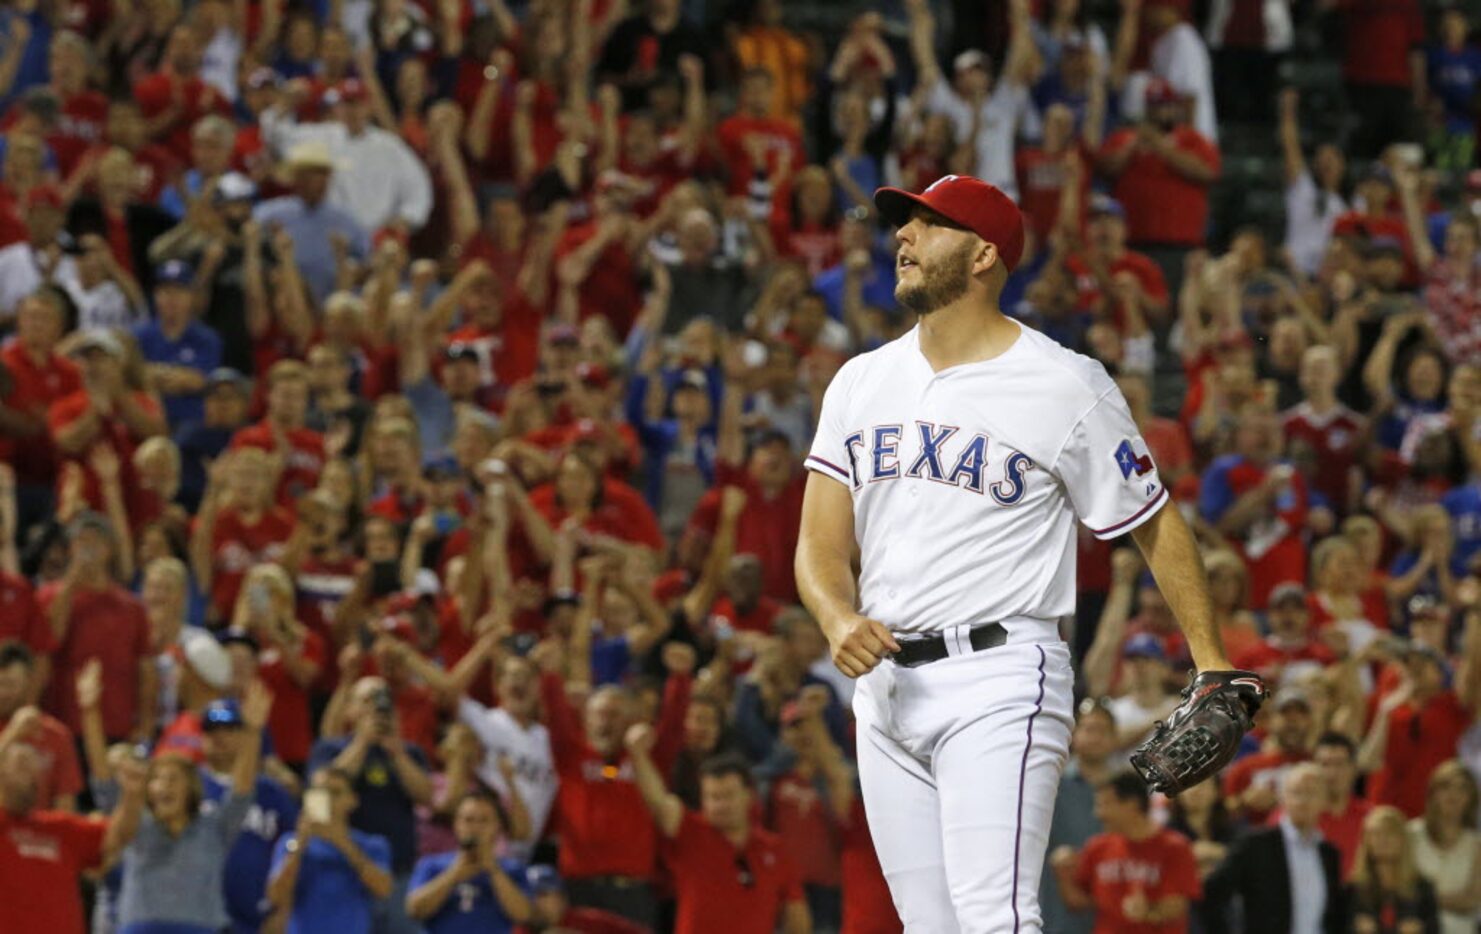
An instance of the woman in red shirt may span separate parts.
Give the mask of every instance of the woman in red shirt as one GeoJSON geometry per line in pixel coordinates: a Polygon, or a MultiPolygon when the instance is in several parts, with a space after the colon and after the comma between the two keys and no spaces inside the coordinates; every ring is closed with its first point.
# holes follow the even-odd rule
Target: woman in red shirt
{"type": "Polygon", "coordinates": [[[1351,637],[1359,637],[1356,631],[1369,628],[1386,631],[1389,627],[1388,611],[1381,594],[1365,597],[1363,592],[1365,582],[1357,549],[1344,536],[1336,535],[1323,540],[1311,551],[1312,586],[1308,601],[1313,628],[1320,630],[1335,623],[1351,637]]]}
{"type": "Polygon", "coordinates": [[[840,229],[841,215],[834,192],[834,184],[826,170],[819,166],[808,166],[797,173],[789,189],[778,192],[771,225],[775,249],[780,256],[787,258],[799,258],[807,265],[809,277],[815,277],[841,260],[840,229]]]}
{"type": "Polygon", "coordinates": [[[250,632],[260,646],[258,676],[271,690],[275,699],[267,726],[277,756],[290,766],[301,767],[306,763],[315,736],[308,691],[320,672],[326,653],[325,640],[296,619],[295,587],[287,572],[276,563],[258,564],[247,574],[235,604],[232,625],[250,632]]]}

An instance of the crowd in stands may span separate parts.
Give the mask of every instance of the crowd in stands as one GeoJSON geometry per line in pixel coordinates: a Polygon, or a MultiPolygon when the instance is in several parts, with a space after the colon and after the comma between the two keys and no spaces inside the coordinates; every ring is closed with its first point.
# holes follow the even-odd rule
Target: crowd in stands
{"type": "Polygon", "coordinates": [[[1005,0],[862,5],[740,0],[3,0],[0,4],[0,709],[0,931],[103,934],[501,932],[899,932],[856,788],[851,694],[791,574],[808,450],[823,392],[839,365],[914,326],[894,302],[895,246],[870,197],[882,183],[919,190],[946,174],[975,174],[1016,197],[1028,218],[1028,249],[1003,298],[1006,313],[1105,364],[1126,396],[1158,468],[1201,541],[1224,646],[1275,689],[1239,757],[1220,778],[1167,801],[1125,771],[1128,753],[1175,706],[1191,665],[1176,623],[1132,547],[1081,535],[1079,614],[1062,625],[1079,663],[1079,713],[1040,881],[1046,931],[1474,932],[1481,912],[1481,235],[1481,60],[1475,11],[1408,0],[1005,0]]]}

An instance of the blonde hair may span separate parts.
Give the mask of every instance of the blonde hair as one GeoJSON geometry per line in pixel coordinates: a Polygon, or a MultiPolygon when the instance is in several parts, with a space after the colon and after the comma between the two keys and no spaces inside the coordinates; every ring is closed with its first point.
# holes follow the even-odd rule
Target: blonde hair
{"type": "Polygon", "coordinates": [[[1236,553],[1224,548],[1219,548],[1206,554],[1204,558],[1206,573],[1211,576],[1218,571],[1232,571],[1237,575],[1241,588],[1241,592],[1238,606],[1242,607],[1245,603],[1248,595],[1248,571],[1244,562],[1236,553]]]}
{"type": "Polygon", "coordinates": [[[1460,821],[1462,828],[1473,828],[1477,823],[1478,805],[1481,801],[1481,788],[1472,772],[1458,759],[1449,759],[1437,766],[1430,776],[1427,786],[1423,820],[1427,834],[1433,838],[1441,820],[1436,801],[1441,786],[1456,779],[1464,784],[1467,795],[1467,802],[1460,821]]]}
{"type": "Polygon", "coordinates": [[[269,388],[276,386],[279,382],[296,380],[306,382],[308,378],[308,369],[302,362],[289,359],[279,361],[270,368],[267,375],[267,384],[269,388]]]}
{"type": "Polygon", "coordinates": [[[1370,849],[1370,835],[1379,830],[1388,830],[1397,836],[1400,848],[1397,870],[1398,882],[1395,892],[1404,897],[1412,897],[1417,887],[1419,877],[1410,836],[1407,831],[1407,819],[1402,811],[1390,805],[1380,805],[1372,810],[1364,820],[1362,833],[1351,874],[1351,883],[1358,888],[1378,892],[1382,886],[1370,849]]]}
{"type": "Polygon", "coordinates": [[[189,577],[188,570],[183,561],[172,556],[153,559],[144,569],[146,579],[149,575],[161,574],[172,579],[175,584],[183,590],[188,586],[189,577]]]}
{"type": "Polygon", "coordinates": [[[1316,544],[1311,553],[1311,563],[1313,582],[1319,588],[1323,574],[1335,553],[1344,548],[1350,549],[1357,553],[1357,547],[1348,539],[1340,535],[1331,535],[1316,544]]]}
{"type": "Polygon", "coordinates": [[[132,462],[136,472],[142,473],[144,464],[156,457],[164,457],[168,462],[173,481],[169,488],[157,491],[161,497],[167,501],[173,500],[178,491],[182,468],[181,455],[174,441],[164,436],[155,436],[144,441],[134,452],[132,462]]]}

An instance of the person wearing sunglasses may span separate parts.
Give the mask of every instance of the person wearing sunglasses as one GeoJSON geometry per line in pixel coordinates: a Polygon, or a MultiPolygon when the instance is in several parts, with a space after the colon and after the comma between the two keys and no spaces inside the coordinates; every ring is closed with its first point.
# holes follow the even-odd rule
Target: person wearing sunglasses
{"type": "Polygon", "coordinates": [[[687,810],[677,795],[669,792],[651,754],[657,735],[646,723],[628,729],[625,739],[639,791],[663,838],[666,860],[672,871],[677,903],[675,934],[699,934],[721,930],[734,934],[770,934],[779,929],[785,934],[811,934],[812,924],[798,870],[779,837],[752,825],[750,816],[753,794],[748,762],[739,756],[721,755],[708,759],[702,768],[700,811],[687,810]]]}

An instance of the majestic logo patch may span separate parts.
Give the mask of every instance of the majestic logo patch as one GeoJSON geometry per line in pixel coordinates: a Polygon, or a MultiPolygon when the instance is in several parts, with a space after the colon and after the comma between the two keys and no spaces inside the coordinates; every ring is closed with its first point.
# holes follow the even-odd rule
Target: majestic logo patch
{"type": "Polygon", "coordinates": [[[1132,440],[1128,439],[1122,442],[1114,452],[1114,457],[1125,479],[1130,479],[1134,473],[1138,477],[1144,476],[1155,467],[1148,453],[1137,454],[1134,449],[1132,440]]]}

